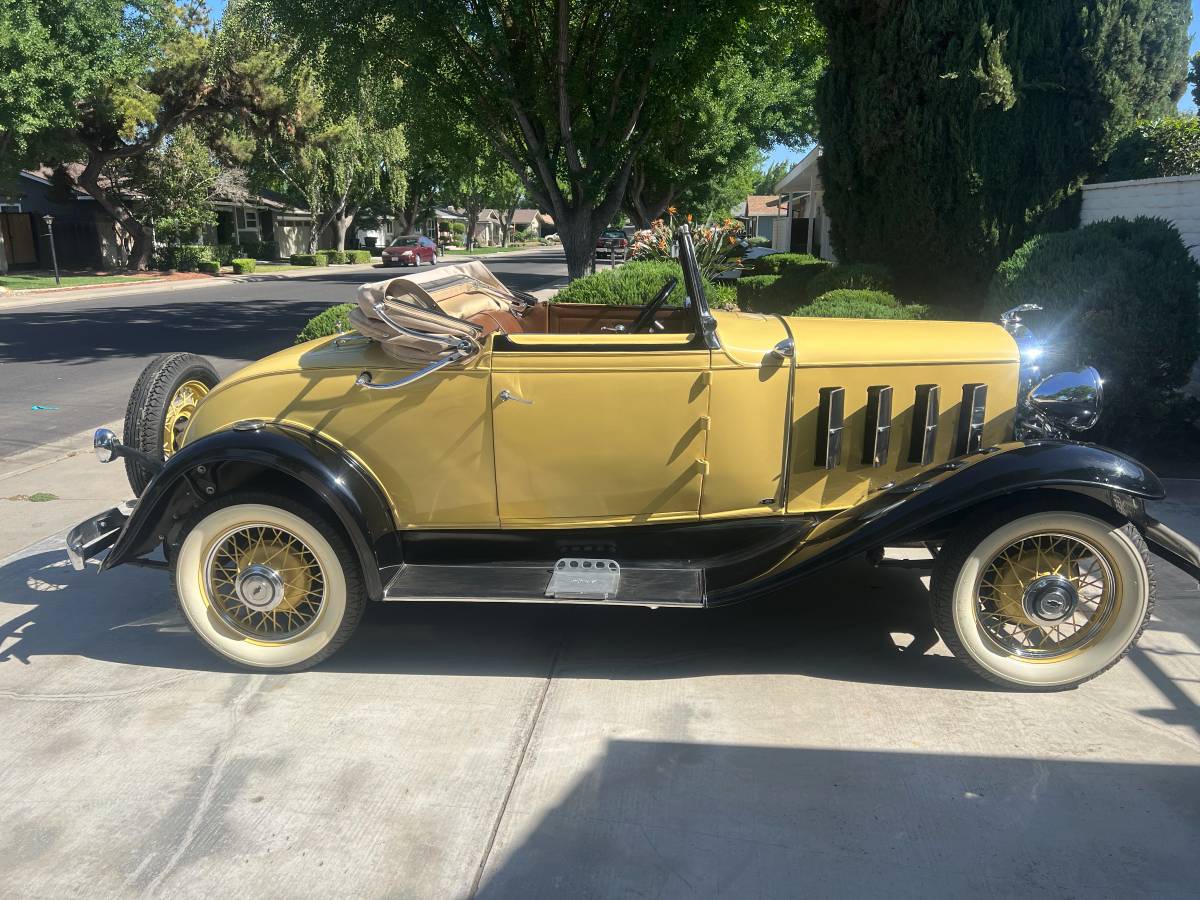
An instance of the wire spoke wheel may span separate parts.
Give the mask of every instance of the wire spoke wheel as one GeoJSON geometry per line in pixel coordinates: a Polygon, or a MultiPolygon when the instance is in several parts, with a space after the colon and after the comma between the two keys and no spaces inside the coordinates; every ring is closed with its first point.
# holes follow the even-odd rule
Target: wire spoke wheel
{"type": "Polygon", "coordinates": [[[228,627],[247,637],[263,641],[284,642],[296,639],[309,630],[320,616],[326,597],[326,576],[318,557],[299,537],[285,529],[268,524],[248,524],[226,531],[213,542],[204,565],[204,579],[208,603],[228,627]]]}
{"type": "Polygon", "coordinates": [[[984,568],[977,591],[977,620],[984,633],[1004,651],[1020,657],[1049,661],[1071,654],[1095,638],[1112,618],[1119,597],[1112,564],[1098,549],[1080,537],[1059,533],[1032,534],[1012,542],[984,568]]]}
{"type": "Polygon", "coordinates": [[[189,380],[180,385],[171,398],[165,412],[163,432],[163,459],[170,458],[181,446],[187,426],[201,400],[209,393],[210,387],[199,380],[189,380]]]}

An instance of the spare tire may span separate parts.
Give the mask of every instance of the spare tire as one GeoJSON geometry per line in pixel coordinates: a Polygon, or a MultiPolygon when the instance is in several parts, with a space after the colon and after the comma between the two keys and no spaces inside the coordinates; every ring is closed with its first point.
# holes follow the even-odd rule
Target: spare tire
{"type": "MultiPolygon", "coordinates": [[[[208,361],[194,354],[177,352],[159,356],[143,370],[131,394],[124,422],[123,444],[140,450],[152,458],[164,461],[180,448],[187,425],[197,405],[219,381],[216,371],[208,361]]],[[[140,496],[153,474],[142,462],[125,456],[125,463],[128,480],[136,495],[140,496]]]]}

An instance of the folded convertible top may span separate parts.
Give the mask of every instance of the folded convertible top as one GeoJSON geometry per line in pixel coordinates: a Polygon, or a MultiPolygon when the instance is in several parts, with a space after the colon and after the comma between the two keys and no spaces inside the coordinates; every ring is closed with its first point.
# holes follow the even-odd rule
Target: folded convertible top
{"type": "Polygon", "coordinates": [[[467,320],[481,312],[498,311],[510,312],[517,299],[480,261],[470,261],[366,284],[358,289],[356,308],[350,312],[350,324],[358,332],[379,342],[388,354],[405,363],[422,364],[453,352],[458,344],[465,340],[477,346],[484,333],[483,329],[467,320]]]}

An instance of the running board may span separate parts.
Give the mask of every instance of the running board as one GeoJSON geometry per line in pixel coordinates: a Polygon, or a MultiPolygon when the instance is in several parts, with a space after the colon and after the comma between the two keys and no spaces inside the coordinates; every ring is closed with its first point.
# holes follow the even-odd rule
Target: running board
{"type": "Polygon", "coordinates": [[[649,606],[704,607],[704,570],[693,568],[621,567],[617,592],[606,599],[571,596],[546,596],[555,568],[554,564],[540,565],[404,565],[388,585],[383,599],[389,601],[556,603],[567,603],[616,606],[649,606]]]}

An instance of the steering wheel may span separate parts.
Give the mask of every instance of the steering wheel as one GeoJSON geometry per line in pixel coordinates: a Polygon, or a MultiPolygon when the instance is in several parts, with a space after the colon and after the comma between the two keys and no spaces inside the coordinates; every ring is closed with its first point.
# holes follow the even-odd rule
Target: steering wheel
{"type": "Polygon", "coordinates": [[[629,333],[638,333],[649,330],[655,324],[655,316],[665,303],[679,282],[676,277],[671,277],[664,286],[644,308],[629,329],[629,333]]]}

